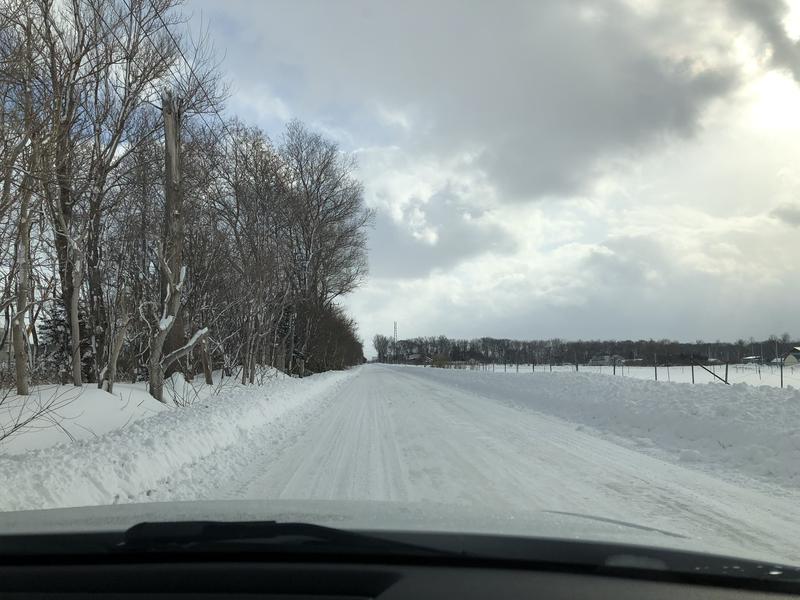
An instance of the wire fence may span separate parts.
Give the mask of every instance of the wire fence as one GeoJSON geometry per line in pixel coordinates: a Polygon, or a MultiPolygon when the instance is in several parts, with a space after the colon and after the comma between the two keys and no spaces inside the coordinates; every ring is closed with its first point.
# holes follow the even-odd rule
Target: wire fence
{"type": "Polygon", "coordinates": [[[708,365],[650,366],[619,364],[615,365],[504,363],[485,363],[465,361],[447,363],[444,368],[488,371],[497,373],[516,374],[579,372],[613,376],[628,377],[636,379],[683,383],[708,384],[741,384],[800,388],[800,364],[783,366],[770,364],[714,364],[708,365]]]}

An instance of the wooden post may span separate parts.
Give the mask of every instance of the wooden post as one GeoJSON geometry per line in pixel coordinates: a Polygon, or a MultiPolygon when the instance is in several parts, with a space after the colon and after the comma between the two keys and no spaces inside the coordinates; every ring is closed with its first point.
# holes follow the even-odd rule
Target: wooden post
{"type": "Polygon", "coordinates": [[[654,354],[654,365],[655,381],[658,381],[657,362],[657,356],[658,355],[654,354]]]}
{"type": "Polygon", "coordinates": [[[728,362],[726,362],[725,367],[725,379],[724,377],[725,383],[728,383],[728,362]]]}
{"type": "Polygon", "coordinates": [[[779,363],[780,367],[780,387],[783,388],[783,359],[781,359],[779,363]]]}
{"type": "Polygon", "coordinates": [[[691,370],[692,384],[695,384],[694,366],[693,360],[691,366],[691,370]]]}
{"type": "Polygon", "coordinates": [[[612,374],[615,375],[616,373],[616,359],[613,359],[612,362],[613,366],[613,370],[612,374]]]}

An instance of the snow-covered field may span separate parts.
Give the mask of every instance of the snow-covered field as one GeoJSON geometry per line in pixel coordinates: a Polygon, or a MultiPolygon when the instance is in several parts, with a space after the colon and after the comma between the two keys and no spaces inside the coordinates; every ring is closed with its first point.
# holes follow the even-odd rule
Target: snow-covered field
{"type": "Polygon", "coordinates": [[[524,374],[462,370],[423,369],[412,367],[417,375],[486,398],[491,398],[509,405],[558,417],[577,425],[580,430],[591,430],[594,434],[649,454],[688,465],[731,480],[754,479],[767,484],[800,489],[800,391],[766,386],[756,387],[741,383],[728,386],[715,383],[695,384],[648,380],[594,373],[590,371],[537,372],[524,374]]]}
{"type": "Polygon", "coordinates": [[[800,563],[800,392],[766,386],[667,383],[579,372],[522,374],[370,365],[346,372],[317,375],[302,380],[282,378],[254,388],[237,387],[184,408],[170,408],[95,437],[24,453],[0,456],[0,510],[184,499],[221,500],[287,500],[398,502],[422,507],[449,505],[476,509],[492,519],[521,511],[551,511],[592,516],[670,532],[668,540],[688,540],[720,552],[800,563]]]}

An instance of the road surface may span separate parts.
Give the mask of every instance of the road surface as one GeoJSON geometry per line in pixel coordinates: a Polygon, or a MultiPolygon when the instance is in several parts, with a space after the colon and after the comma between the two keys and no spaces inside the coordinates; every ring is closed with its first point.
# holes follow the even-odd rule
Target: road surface
{"type": "Polygon", "coordinates": [[[371,365],[363,368],[326,402],[322,411],[303,425],[281,452],[271,451],[237,475],[235,484],[217,492],[216,497],[259,499],[369,500],[455,504],[481,508],[489,512],[547,510],[586,514],[637,523],[706,541],[726,552],[752,555],[758,553],[800,560],[800,523],[795,500],[727,483],[700,472],[654,458],[591,435],[570,423],[453,388],[432,378],[420,369],[371,365]]]}

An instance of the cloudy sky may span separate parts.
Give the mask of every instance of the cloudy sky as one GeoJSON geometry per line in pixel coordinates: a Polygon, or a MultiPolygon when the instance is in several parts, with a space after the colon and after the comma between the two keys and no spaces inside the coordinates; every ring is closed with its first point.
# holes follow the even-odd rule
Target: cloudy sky
{"type": "Polygon", "coordinates": [[[226,109],[278,138],[285,122],[296,117],[338,141],[343,150],[356,154],[368,204],[377,214],[370,236],[370,277],[345,303],[357,320],[369,355],[374,332],[390,333],[395,320],[401,337],[428,335],[513,337],[731,339],[800,330],[800,6],[764,0],[630,1],[587,2],[556,0],[484,2],[457,0],[382,2],[187,0],[193,26],[204,20],[220,52],[233,92],[226,109]]]}

